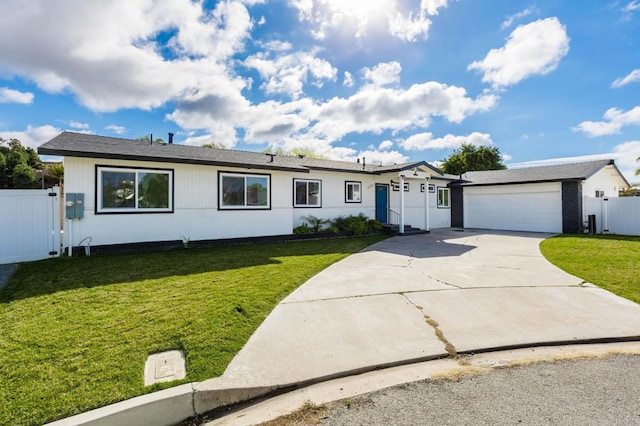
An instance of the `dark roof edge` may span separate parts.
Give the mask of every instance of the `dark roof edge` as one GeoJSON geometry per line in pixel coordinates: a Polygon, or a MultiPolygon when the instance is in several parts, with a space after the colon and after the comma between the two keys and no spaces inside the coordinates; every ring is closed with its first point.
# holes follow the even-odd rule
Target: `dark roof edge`
{"type": "Polygon", "coordinates": [[[403,167],[400,167],[394,170],[401,171],[404,171],[413,168],[421,166],[425,166],[435,172],[442,176],[444,175],[444,172],[433,166],[427,162],[425,161],[418,161],[420,162],[412,163],[408,164],[403,167]]]}
{"type": "Polygon", "coordinates": [[[513,185],[524,184],[547,183],[561,182],[582,181],[586,179],[579,177],[577,178],[549,179],[541,180],[514,181],[494,183],[475,183],[468,181],[463,181],[451,182],[450,186],[462,187],[479,186],[496,186],[513,185]]]}
{"type": "Polygon", "coordinates": [[[192,159],[169,158],[146,156],[140,156],[121,154],[93,153],[44,148],[40,147],[38,153],[44,155],[53,155],[77,157],[137,161],[151,161],[163,163],[171,163],[218,166],[245,169],[251,169],[287,171],[306,173],[311,171],[307,168],[298,168],[282,166],[258,165],[244,165],[239,163],[219,161],[196,160],[192,159]]]}

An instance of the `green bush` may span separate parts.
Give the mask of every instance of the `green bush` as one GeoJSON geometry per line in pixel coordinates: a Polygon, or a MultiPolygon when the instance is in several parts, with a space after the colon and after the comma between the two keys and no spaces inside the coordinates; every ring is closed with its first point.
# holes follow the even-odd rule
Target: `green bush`
{"type": "Polygon", "coordinates": [[[304,223],[298,226],[293,229],[294,234],[302,234],[313,233],[314,231],[308,224],[304,223]]]}
{"type": "Polygon", "coordinates": [[[309,216],[303,216],[302,219],[306,221],[315,233],[319,232],[322,230],[323,226],[329,222],[329,220],[325,219],[318,218],[312,215],[307,215],[309,216]]]}

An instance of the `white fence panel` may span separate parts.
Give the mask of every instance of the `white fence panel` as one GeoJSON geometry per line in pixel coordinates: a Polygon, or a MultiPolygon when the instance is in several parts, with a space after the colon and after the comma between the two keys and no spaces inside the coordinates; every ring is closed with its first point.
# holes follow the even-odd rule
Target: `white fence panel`
{"type": "Polygon", "coordinates": [[[58,187],[52,189],[42,190],[0,190],[0,264],[37,260],[60,254],[60,192],[58,187]],[[52,197],[48,194],[56,194],[52,197]]]}
{"type": "Polygon", "coordinates": [[[583,207],[586,222],[588,215],[596,215],[596,230],[598,234],[607,231],[612,234],[627,235],[640,235],[640,197],[623,197],[599,198],[585,197],[583,207]]]}

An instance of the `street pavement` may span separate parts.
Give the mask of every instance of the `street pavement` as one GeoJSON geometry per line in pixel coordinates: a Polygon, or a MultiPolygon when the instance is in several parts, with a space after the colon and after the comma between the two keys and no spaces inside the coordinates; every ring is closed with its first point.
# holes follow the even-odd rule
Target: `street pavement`
{"type": "Polygon", "coordinates": [[[549,235],[485,231],[457,231],[448,229],[421,235],[390,238],[329,267],[311,279],[279,304],[236,356],[221,377],[198,384],[194,397],[196,412],[202,412],[294,386],[298,387],[381,368],[425,361],[456,355],[513,348],[617,340],[640,340],[640,305],[609,293],[562,271],[545,261],[537,246],[549,235]]]}

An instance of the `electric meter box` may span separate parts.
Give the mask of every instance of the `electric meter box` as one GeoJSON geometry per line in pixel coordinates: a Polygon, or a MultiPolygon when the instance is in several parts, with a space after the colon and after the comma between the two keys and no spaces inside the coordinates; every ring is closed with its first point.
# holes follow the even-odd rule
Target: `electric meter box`
{"type": "Polygon", "coordinates": [[[66,193],[65,196],[65,217],[68,219],[76,219],[83,218],[84,214],[84,193],[66,193]]]}

